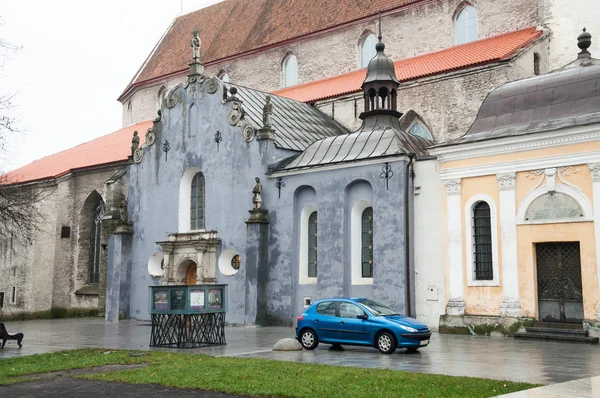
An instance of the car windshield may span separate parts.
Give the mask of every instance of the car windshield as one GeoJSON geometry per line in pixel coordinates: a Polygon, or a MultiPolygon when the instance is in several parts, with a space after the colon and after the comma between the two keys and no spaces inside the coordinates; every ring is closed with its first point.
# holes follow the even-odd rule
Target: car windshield
{"type": "Polygon", "coordinates": [[[374,315],[378,316],[382,316],[401,315],[398,311],[392,309],[382,304],[372,300],[365,300],[359,302],[371,311],[374,315]]]}

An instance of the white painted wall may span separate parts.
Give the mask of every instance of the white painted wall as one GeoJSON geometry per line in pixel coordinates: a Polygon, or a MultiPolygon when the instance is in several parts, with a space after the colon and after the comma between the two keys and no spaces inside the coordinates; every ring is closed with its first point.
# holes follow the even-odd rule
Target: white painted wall
{"type": "Polygon", "coordinates": [[[579,51],[577,44],[577,37],[582,31],[585,26],[592,35],[592,45],[589,50],[594,58],[600,58],[600,0],[539,0],[539,17],[541,25],[548,28],[553,32],[550,41],[550,69],[553,70],[561,67],[575,60],[579,51]]]}
{"type": "Polygon", "coordinates": [[[439,323],[439,316],[445,312],[444,263],[443,243],[444,235],[444,216],[442,206],[443,191],[436,160],[418,161],[414,165],[415,179],[415,192],[419,194],[414,196],[414,220],[415,230],[414,242],[416,305],[417,319],[427,324],[430,328],[437,330],[439,323]]]}

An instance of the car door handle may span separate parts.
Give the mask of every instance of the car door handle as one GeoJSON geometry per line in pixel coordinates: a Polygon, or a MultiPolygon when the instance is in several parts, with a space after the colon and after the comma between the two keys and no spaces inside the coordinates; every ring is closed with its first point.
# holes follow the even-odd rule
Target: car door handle
{"type": "Polygon", "coordinates": [[[344,324],[344,321],[340,321],[340,324],[344,324]]]}
{"type": "Polygon", "coordinates": [[[319,323],[319,319],[315,319],[316,324],[318,321],[319,323]]]}

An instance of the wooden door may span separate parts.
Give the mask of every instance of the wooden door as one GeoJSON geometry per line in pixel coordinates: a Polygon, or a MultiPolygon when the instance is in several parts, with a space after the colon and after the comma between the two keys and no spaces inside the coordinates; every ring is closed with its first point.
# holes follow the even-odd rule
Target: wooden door
{"type": "Polygon", "coordinates": [[[186,274],[186,284],[189,285],[195,285],[197,282],[197,266],[194,262],[188,266],[186,274]]]}

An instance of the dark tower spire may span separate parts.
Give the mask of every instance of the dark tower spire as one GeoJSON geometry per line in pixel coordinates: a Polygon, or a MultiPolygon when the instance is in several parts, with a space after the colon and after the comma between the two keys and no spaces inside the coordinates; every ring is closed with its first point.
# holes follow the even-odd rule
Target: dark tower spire
{"type": "Polygon", "coordinates": [[[382,30],[381,13],[379,13],[379,40],[376,46],[376,55],[369,63],[367,69],[366,77],[362,85],[364,95],[365,105],[364,112],[368,113],[379,110],[392,111],[397,112],[397,90],[400,83],[395,74],[394,65],[393,61],[384,54],[385,46],[382,40],[382,30]]]}

